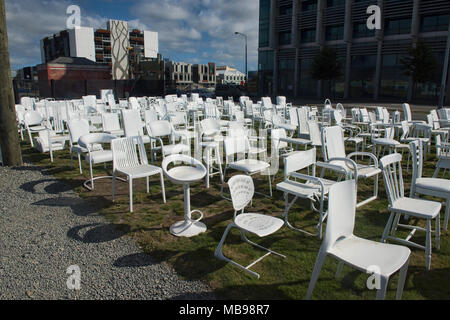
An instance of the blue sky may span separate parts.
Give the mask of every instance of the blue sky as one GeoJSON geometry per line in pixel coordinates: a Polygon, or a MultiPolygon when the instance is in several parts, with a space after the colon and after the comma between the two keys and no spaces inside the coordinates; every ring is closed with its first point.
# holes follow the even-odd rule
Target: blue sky
{"type": "Polygon", "coordinates": [[[81,8],[82,26],[97,28],[106,28],[107,19],[116,19],[128,21],[131,27],[159,32],[159,44],[160,52],[164,57],[178,62],[197,63],[215,62],[219,65],[230,65],[244,71],[244,38],[234,35],[235,31],[247,34],[249,41],[249,70],[257,70],[257,57],[259,0],[137,0],[133,1],[117,0],[6,0],[6,12],[12,70],[41,63],[39,44],[41,39],[65,29],[68,16],[66,12],[68,5],[77,5],[81,8]]]}

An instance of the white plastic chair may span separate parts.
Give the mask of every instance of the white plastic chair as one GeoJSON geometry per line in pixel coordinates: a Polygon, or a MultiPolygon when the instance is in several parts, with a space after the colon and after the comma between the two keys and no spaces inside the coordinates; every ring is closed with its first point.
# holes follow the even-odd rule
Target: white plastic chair
{"type": "Polygon", "coordinates": [[[173,128],[169,121],[165,120],[158,121],[152,122],[147,125],[147,129],[151,143],[152,164],[154,161],[156,152],[161,152],[163,158],[170,155],[182,153],[187,153],[185,154],[190,155],[191,150],[189,142],[191,138],[183,133],[176,132],[173,128]],[[171,141],[171,144],[164,144],[163,139],[164,137],[168,137],[172,140],[172,138],[182,138],[182,141],[179,143],[174,143],[174,141],[171,141]]]}
{"type": "Polygon", "coordinates": [[[444,224],[444,230],[447,230],[450,211],[450,180],[446,179],[432,178],[426,178],[422,177],[423,165],[423,148],[422,141],[418,140],[410,143],[410,148],[413,161],[413,173],[410,194],[411,198],[415,198],[417,194],[435,197],[438,198],[442,198],[446,200],[446,210],[444,224]]]}
{"type": "Polygon", "coordinates": [[[357,164],[358,172],[358,179],[363,179],[374,178],[374,191],[373,196],[366,199],[357,204],[358,208],[376,199],[378,195],[378,175],[382,172],[378,167],[378,159],[372,153],[362,152],[354,152],[348,155],[346,155],[343,129],[337,125],[333,127],[326,127],[322,128],[322,145],[324,161],[334,165],[335,168],[340,167],[340,170],[331,169],[340,174],[346,175],[350,174],[354,175],[353,168],[349,167],[345,162],[332,160],[334,158],[347,158],[351,159],[358,156],[367,157],[375,163],[373,164],[357,164]]]}
{"type": "Polygon", "coordinates": [[[432,220],[436,220],[436,231],[435,235],[436,241],[436,246],[439,250],[440,244],[440,216],[441,204],[437,202],[413,198],[409,197],[405,197],[402,171],[401,164],[402,156],[399,154],[392,154],[381,158],[380,163],[383,173],[386,191],[389,199],[389,205],[388,209],[391,213],[382,236],[382,243],[389,239],[405,245],[425,250],[426,254],[426,266],[429,271],[431,264],[431,259],[432,245],[431,241],[432,227],[431,229],[432,220]],[[399,223],[402,215],[419,219],[423,219],[427,221],[427,227],[423,228],[416,225],[407,225],[399,223]],[[416,231],[426,231],[426,240],[425,247],[409,240],[415,235],[416,231]],[[394,237],[395,233],[399,227],[411,230],[410,234],[405,239],[394,237]]]}
{"type": "Polygon", "coordinates": [[[346,264],[364,273],[373,273],[375,266],[377,273],[374,275],[380,278],[380,289],[378,289],[376,296],[377,300],[383,300],[386,294],[389,278],[398,271],[400,271],[399,279],[397,289],[396,299],[400,300],[402,296],[405,281],[411,252],[409,248],[402,246],[381,243],[360,238],[353,234],[355,222],[356,204],[356,182],[351,180],[335,184],[330,188],[329,195],[329,203],[327,227],[325,237],[317,257],[307,294],[306,299],[310,299],[325,259],[329,255],[336,259],[340,262],[336,276],[338,278],[340,275],[343,265],[346,264]]]}
{"type": "Polygon", "coordinates": [[[163,170],[159,167],[149,165],[142,137],[138,136],[136,137],[132,137],[113,140],[111,145],[113,157],[113,171],[114,169],[112,184],[112,200],[115,201],[115,182],[117,174],[126,175],[129,182],[130,212],[133,212],[133,179],[146,178],[147,188],[147,193],[149,193],[149,176],[158,175],[160,176],[162,192],[163,202],[166,203],[166,197],[165,192],[163,170]]]}
{"type": "Polygon", "coordinates": [[[140,136],[143,138],[144,144],[150,143],[150,137],[144,134],[143,127],[144,127],[141,116],[139,110],[121,110],[123,123],[123,128],[125,133],[125,137],[131,137],[140,136]]]}
{"type": "Polygon", "coordinates": [[[46,119],[39,112],[35,111],[29,111],[25,113],[24,118],[24,124],[28,134],[31,146],[32,147],[34,147],[34,144],[32,134],[47,130],[46,119]]]}
{"type": "MultiPolygon", "coordinates": [[[[72,168],[73,154],[77,154],[78,158],[80,175],[82,172],[81,155],[88,153],[88,149],[82,147],[77,143],[81,137],[90,133],[89,122],[85,119],[73,119],[68,121],[67,125],[69,133],[70,150],[71,162],[71,166],[72,168]]],[[[100,146],[96,146],[99,148],[100,150],[100,146]]]]}
{"type": "Polygon", "coordinates": [[[266,215],[251,213],[245,213],[245,209],[252,201],[255,191],[254,183],[251,177],[243,175],[238,175],[231,178],[228,182],[230,190],[233,207],[235,211],[232,223],[228,225],[215,251],[215,257],[221,260],[231,263],[259,279],[261,275],[249,269],[253,266],[269,255],[274,254],[283,258],[287,258],[285,256],[269,249],[263,247],[251,241],[247,238],[246,233],[250,233],[256,235],[261,238],[271,235],[280,229],[284,223],[282,219],[266,215]],[[236,228],[240,231],[242,240],[254,246],[267,252],[266,254],[250,264],[246,267],[224,256],[222,249],[228,235],[232,228],[236,228]]]}
{"type": "Polygon", "coordinates": [[[442,141],[441,137],[442,136],[436,135],[435,139],[436,143],[436,156],[438,159],[438,161],[436,165],[436,169],[434,173],[433,178],[436,178],[438,175],[440,170],[444,168],[444,176],[446,172],[446,170],[450,170],[450,144],[442,141]]]}
{"type": "Polygon", "coordinates": [[[124,131],[121,127],[120,125],[119,114],[115,113],[105,113],[103,114],[102,115],[102,120],[103,132],[114,135],[118,137],[124,136],[125,132],[124,131]]]}

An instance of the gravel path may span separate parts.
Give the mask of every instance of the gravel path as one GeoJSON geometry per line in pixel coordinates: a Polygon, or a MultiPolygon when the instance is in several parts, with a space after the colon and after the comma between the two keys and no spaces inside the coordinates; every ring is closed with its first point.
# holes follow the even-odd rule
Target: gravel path
{"type": "Polygon", "coordinates": [[[65,185],[50,176],[46,176],[36,167],[26,165],[19,169],[0,168],[0,299],[96,299],[146,299],[150,300],[169,299],[215,299],[214,295],[208,286],[198,281],[183,281],[168,264],[154,262],[150,256],[142,252],[130,239],[125,237],[106,222],[106,220],[91,209],[65,185]],[[79,266],[81,273],[81,290],[69,290],[66,283],[70,275],[66,273],[68,268],[73,265],[79,266]]]}

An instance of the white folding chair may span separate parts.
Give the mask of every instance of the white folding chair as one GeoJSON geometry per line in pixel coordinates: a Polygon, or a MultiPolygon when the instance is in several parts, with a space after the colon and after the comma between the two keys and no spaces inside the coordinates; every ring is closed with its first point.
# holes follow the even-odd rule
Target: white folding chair
{"type": "Polygon", "coordinates": [[[283,258],[287,258],[285,256],[269,249],[263,247],[251,241],[247,238],[246,233],[250,233],[256,235],[261,238],[271,235],[280,229],[284,223],[281,219],[267,215],[252,213],[245,213],[245,209],[252,201],[255,191],[254,183],[250,176],[238,175],[231,178],[228,182],[230,190],[233,207],[235,211],[232,223],[228,225],[215,251],[215,257],[221,260],[231,263],[259,279],[261,275],[249,269],[253,266],[269,255],[273,254],[283,258]],[[226,239],[229,233],[232,228],[236,228],[240,231],[242,240],[249,244],[267,252],[265,255],[245,267],[238,263],[224,256],[222,249],[226,239]]]}
{"type": "Polygon", "coordinates": [[[354,235],[357,187],[355,181],[350,180],[335,184],[329,189],[329,204],[326,234],[317,257],[307,293],[306,299],[310,299],[324,262],[328,255],[340,261],[336,275],[336,279],[340,276],[343,265],[346,264],[364,273],[374,273],[379,279],[380,286],[376,296],[377,300],[383,300],[386,294],[389,278],[398,271],[400,271],[399,279],[397,289],[396,299],[400,300],[402,296],[405,281],[411,252],[409,248],[402,246],[381,243],[360,238],[354,235]]]}

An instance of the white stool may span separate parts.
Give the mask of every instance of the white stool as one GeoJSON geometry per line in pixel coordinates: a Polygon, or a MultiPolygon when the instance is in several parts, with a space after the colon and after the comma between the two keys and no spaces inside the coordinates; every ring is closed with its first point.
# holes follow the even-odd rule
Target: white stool
{"type": "Polygon", "coordinates": [[[184,186],[184,209],[185,213],[184,218],[186,219],[171,226],[170,229],[171,234],[178,237],[192,237],[201,234],[207,230],[206,225],[205,225],[199,221],[203,219],[203,213],[198,210],[191,211],[190,200],[190,184],[203,179],[207,173],[205,166],[199,161],[191,157],[181,154],[177,154],[166,157],[163,162],[162,166],[164,174],[169,180],[176,184],[180,184],[184,186]],[[184,166],[179,166],[168,170],[168,165],[181,162],[190,165],[184,166]],[[192,220],[192,213],[199,213],[201,217],[196,220],[192,220]]]}
{"type": "Polygon", "coordinates": [[[219,173],[222,184],[224,179],[223,174],[221,157],[219,147],[219,142],[204,142],[200,144],[205,150],[205,154],[204,158],[206,165],[207,174],[206,175],[206,186],[209,190],[210,184],[210,178],[219,173]],[[218,164],[218,168],[215,168],[214,165],[216,163],[218,164]],[[216,172],[214,172],[214,169],[219,170],[216,172]]]}

